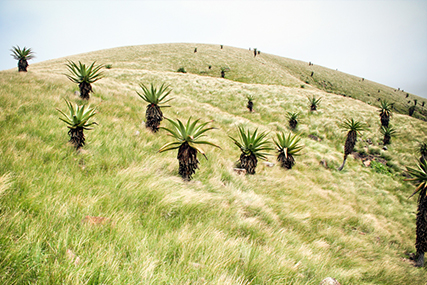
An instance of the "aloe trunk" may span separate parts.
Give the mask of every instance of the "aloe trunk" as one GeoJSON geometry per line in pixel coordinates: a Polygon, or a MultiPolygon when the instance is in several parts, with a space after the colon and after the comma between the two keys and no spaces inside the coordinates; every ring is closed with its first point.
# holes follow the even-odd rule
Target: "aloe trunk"
{"type": "Polygon", "coordinates": [[[347,135],[347,138],[345,144],[344,157],[342,165],[337,169],[340,171],[341,171],[344,167],[347,157],[353,150],[356,143],[357,137],[357,132],[355,131],[349,131],[347,135]]]}
{"type": "Polygon", "coordinates": [[[92,87],[90,83],[85,82],[81,82],[79,85],[80,93],[80,98],[88,100],[90,97],[90,92],[92,92],[92,87]]]}
{"type": "Polygon", "coordinates": [[[380,118],[381,120],[381,125],[387,128],[389,125],[389,121],[390,117],[386,115],[382,115],[380,118]]]}
{"type": "Polygon", "coordinates": [[[28,63],[26,59],[20,59],[18,63],[18,68],[19,72],[27,72],[28,63]]]}
{"type": "Polygon", "coordinates": [[[386,145],[390,144],[391,136],[387,134],[384,135],[383,144],[386,145]]]}
{"type": "Polygon", "coordinates": [[[85,145],[85,139],[83,131],[84,130],[82,127],[78,127],[76,128],[70,129],[68,133],[70,137],[70,139],[69,141],[76,149],[77,150],[85,145]]]}
{"type": "Polygon", "coordinates": [[[251,113],[253,110],[253,101],[249,100],[247,106],[247,107],[251,113]]]}
{"type": "Polygon", "coordinates": [[[246,170],[248,174],[255,174],[255,170],[257,165],[257,159],[255,155],[254,154],[246,155],[242,153],[240,157],[240,161],[241,167],[245,169],[246,170]]]}
{"type": "Polygon", "coordinates": [[[292,169],[293,165],[295,164],[295,160],[292,155],[288,154],[287,157],[284,152],[280,152],[280,153],[277,159],[281,164],[281,167],[288,169],[292,169]]]}
{"type": "Polygon", "coordinates": [[[192,179],[192,175],[196,172],[194,171],[199,168],[198,166],[199,162],[197,158],[197,150],[192,147],[186,142],[184,142],[180,147],[178,153],[177,158],[179,161],[179,173],[184,180],[188,181],[192,179]]]}
{"type": "Polygon", "coordinates": [[[417,265],[419,267],[424,267],[424,254],[427,250],[427,199],[426,194],[427,188],[423,188],[419,195],[418,208],[416,220],[416,244],[415,244],[418,256],[417,265]]]}
{"type": "Polygon", "coordinates": [[[289,125],[291,129],[295,129],[297,125],[297,120],[292,119],[290,120],[289,121],[289,125]]]}
{"type": "Polygon", "coordinates": [[[163,114],[159,106],[155,104],[150,104],[147,106],[146,117],[146,127],[150,129],[152,132],[156,133],[159,129],[160,124],[163,119],[163,114]]]}

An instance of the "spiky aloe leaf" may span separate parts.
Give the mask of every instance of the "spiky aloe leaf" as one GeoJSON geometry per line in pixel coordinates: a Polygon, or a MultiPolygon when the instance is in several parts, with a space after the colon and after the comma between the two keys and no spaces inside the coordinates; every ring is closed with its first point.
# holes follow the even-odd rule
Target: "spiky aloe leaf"
{"type": "MultiPolygon", "coordinates": [[[[136,92],[143,100],[150,104],[158,105],[166,103],[172,100],[174,98],[170,98],[166,100],[164,99],[171,93],[172,89],[167,89],[171,87],[169,86],[171,85],[165,85],[164,83],[158,88],[153,85],[153,83],[150,83],[150,88],[149,88],[143,84],[139,84],[143,92],[142,93],[136,92]]],[[[161,107],[165,107],[167,106],[163,106],[161,107]]]]}
{"type": "Polygon", "coordinates": [[[286,156],[291,155],[295,156],[300,155],[299,153],[304,147],[305,146],[299,144],[299,143],[301,139],[299,135],[294,134],[290,133],[286,136],[283,132],[281,133],[277,133],[277,139],[278,140],[274,139],[273,140],[277,148],[277,151],[285,153],[286,156]]]}
{"type": "Polygon", "coordinates": [[[360,134],[360,132],[366,129],[366,125],[358,121],[356,121],[352,118],[353,119],[345,119],[345,121],[339,125],[343,130],[350,131],[354,131],[360,134]]]}
{"type": "Polygon", "coordinates": [[[391,126],[387,127],[381,126],[381,129],[380,130],[383,135],[386,135],[392,137],[396,135],[397,131],[392,127],[391,126]]]}
{"type": "Polygon", "coordinates": [[[95,61],[89,66],[87,67],[79,61],[77,66],[75,62],[68,60],[67,67],[70,74],[65,74],[69,80],[75,83],[79,84],[84,83],[91,84],[95,82],[104,77],[104,73],[99,70],[105,66],[103,65],[95,65],[95,61]]]}
{"type": "Polygon", "coordinates": [[[34,58],[34,52],[30,49],[32,48],[27,48],[25,47],[21,49],[17,44],[16,48],[14,45],[10,51],[12,51],[11,57],[12,56],[17,60],[29,60],[33,58],[34,58]]]}
{"type": "Polygon", "coordinates": [[[407,167],[407,171],[410,176],[412,176],[411,178],[403,179],[406,181],[414,181],[417,186],[416,190],[411,194],[409,198],[410,198],[427,186],[427,162],[426,160],[422,160],[417,164],[417,168],[407,167]]]}
{"type": "Polygon", "coordinates": [[[90,126],[98,124],[95,122],[88,122],[96,113],[96,108],[90,108],[90,106],[83,105],[79,105],[75,104],[73,107],[73,104],[67,100],[65,100],[68,108],[68,114],[59,109],[57,109],[63,116],[63,118],[60,117],[59,119],[66,123],[68,128],[72,129],[81,128],[88,130],[92,129],[90,126]]]}
{"type": "MultiPolygon", "coordinates": [[[[177,141],[168,143],[163,146],[159,149],[159,152],[162,152],[179,148],[183,143],[187,142],[191,146],[195,148],[195,145],[208,145],[220,148],[219,146],[215,144],[205,140],[201,141],[200,138],[205,136],[204,133],[215,128],[211,127],[205,127],[209,122],[202,123],[198,125],[199,119],[191,121],[191,116],[186,123],[187,124],[182,123],[178,118],[176,122],[168,118],[166,118],[172,126],[171,128],[162,127],[160,128],[167,131],[169,135],[173,137],[177,141]]],[[[197,150],[201,153],[204,154],[203,150],[197,146],[197,150]]]]}
{"type": "Polygon", "coordinates": [[[287,136],[283,133],[277,133],[277,140],[273,139],[277,150],[279,154],[278,155],[277,159],[281,164],[282,167],[289,169],[296,163],[293,156],[297,156],[304,146],[299,144],[301,138],[297,135],[292,135],[290,132],[287,136]]]}
{"type": "Polygon", "coordinates": [[[249,130],[245,131],[244,127],[240,126],[238,127],[239,135],[238,139],[229,136],[233,141],[240,149],[244,155],[248,156],[253,155],[257,158],[263,159],[264,160],[268,160],[266,156],[270,154],[264,151],[272,150],[270,143],[266,138],[268,134],[265,132],[258,133],[258,128],[252,134],[249,130]]]}

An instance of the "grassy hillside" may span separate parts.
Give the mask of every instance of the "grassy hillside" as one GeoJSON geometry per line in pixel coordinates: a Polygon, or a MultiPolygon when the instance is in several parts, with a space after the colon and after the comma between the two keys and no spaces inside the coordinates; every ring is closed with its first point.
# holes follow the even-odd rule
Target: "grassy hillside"
{"type": "MultiPolygon", "coordinates": [[[[64,99],[82,103],[74,93],[79,88],[64,76],[66,59],[58,59],[31,65],[26,75],[12,70],[0,71],[0,284],[44,284],[318,284],[329,275],[343,284],[426,284],[427,271],[414,267],[407,255],[414,252],[416,199],[407,199],[415,187],[402,179],[405,166],[415,166],[418,141],[427,140],[427,122],[394,112],[391,121],[398,133],[386,151],[382,150],[379,118],[376,103],[377,93],[370,91],[371,105],[361,102],[362,90],[379,90],[398,103],[402,96],[390,88],[335,71],[262,53],[255,58],[249,50],[198,44],[197,54],[191,44],[167,44],[120,48],[67,57],[67,59],[111,64],[113,68],[104,70],[106,77],[95,83],[89,104],[98,108],[95,120],[99,124],[94,130],[85,132],[87,145],[78,154],[68,143],[67,129],[55,108],[66,110],[64,99]],[[163,110],[166,117],[185,120],[190,117],[211,120],[216,130],[206,133],[210,140],[223,148],[205,147],[208,160],[199,157],[201,164],[192,181],[186,183],[179,177],[176,152],[157,153],[160,147],[171,140],[164,130],[154,134],[145,129],[143,123],[146,105],[136,94],[140,83],[169,83],[173,89],[171,107],[163,110]],[[241,153],[227,135],[237,136],[237,126],[243,125],[269,132],[271,138],[279,131],[289,132],[286,111],[301,111],[298,129],[305,147],[292,170],[286,171],[277,166],[270,167],[260,162],[255,175],[240,176],[232,170],[241,153]],[[369,125],[356,145],[357,152],[373,154],[387,165],[372,163],[372,167],[365,167],[361,161],[350,156],[343,171],[336,171],[342,160],[345,134],[338,126],[346,118],[354,118],[369,125]],[[309,113],[306,96],[323,97],[318,112],[309,113]],[[253,95],[255,112],[250,114],[245,107],[247,95],[253,95]],[[330,82],[332,87],[318,88],[318,75],[330,82]],[[105,218],[102,224],[93,224],[88,216],[105,218]],[[225,80],[220,77],[220,67],[229,67],[225,80]],[[311,140],[308,135],[318,136],[322,141],[311,140]],[[312,68],[314,76],[303,77],[312,68]],[[175,72],[185,66],[186,74],[175,72]],[[328,164],[327,169],[319,163],[323,160],[328,164]]],[[[272,151],[271,162],[277,162],[272,151]]]]}

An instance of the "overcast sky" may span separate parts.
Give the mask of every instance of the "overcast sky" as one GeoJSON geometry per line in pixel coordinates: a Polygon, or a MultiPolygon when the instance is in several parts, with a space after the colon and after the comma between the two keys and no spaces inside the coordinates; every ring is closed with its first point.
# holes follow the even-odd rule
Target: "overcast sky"
{"type": "Polygon", "coordinates": [[[80,53],[121,46],[180,42],[221,44],[243,48],[256,47],[263,52],[306,61],[362,77],[427,98],[427,0],[395,0],[379,1],[371,0],[299,1],[201,0],[195,1],[173,0],[140,1],[108,0],[49,0],[0,0],[0,70],[16,68],[17,62],[10,55],[11,46],[30,47],[36,52],[36,58],[28,63],[33,63],[80,53]]]}

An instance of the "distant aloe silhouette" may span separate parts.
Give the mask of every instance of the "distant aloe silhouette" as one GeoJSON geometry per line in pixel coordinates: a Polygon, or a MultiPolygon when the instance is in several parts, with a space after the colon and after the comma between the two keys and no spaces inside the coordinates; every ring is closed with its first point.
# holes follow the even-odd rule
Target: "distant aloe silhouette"
{"type": "Polygon", "coordinates": [[[28,49],[25,47],[21,49],[19,46],[15,46],[11,48],[12,54],[11,54],[14,58],[14,59],[18,60],[18,71],[21,72],[27,72],[28,63],[27,61],[33,58],[34,58],[34,52],[29,47],[28,49]]]}

